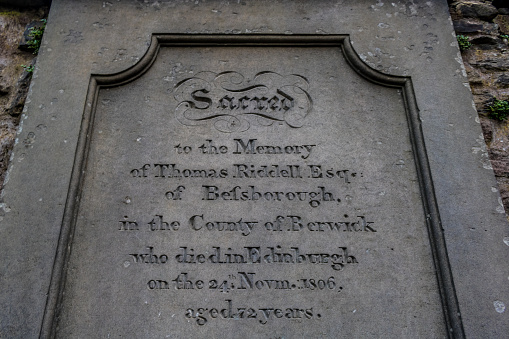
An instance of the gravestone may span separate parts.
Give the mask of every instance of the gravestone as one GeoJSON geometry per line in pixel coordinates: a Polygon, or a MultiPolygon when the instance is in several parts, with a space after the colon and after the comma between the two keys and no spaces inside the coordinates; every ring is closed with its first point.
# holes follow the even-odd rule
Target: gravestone
{"type": "Polygon", "coordinates": [[[221,1],[54,1],[3,197],[2,244],[4,251],[1,337],[124,337],[171,338],[194,337],[326,338],[349,337],[501,337],[507,330],[507,283],[508,231],[453,32],[446,2],[290,1],[229,2],[221,1]]]}

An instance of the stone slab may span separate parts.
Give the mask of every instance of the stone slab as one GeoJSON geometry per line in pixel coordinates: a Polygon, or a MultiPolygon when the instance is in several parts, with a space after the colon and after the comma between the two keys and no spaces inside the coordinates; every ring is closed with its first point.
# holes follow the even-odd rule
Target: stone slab
{"type": "Polygon", "coordinates": [[[508,229],[445,2],[291,1],[226,2],[222,1],[129,1],[119,2],[54,0],[3,196],[1,237],[4,259],[0,272],[4,281],[0,337],[195,337],[326,338],[349,337],[500,337],[507,331],[507,285],[508,229]]]}

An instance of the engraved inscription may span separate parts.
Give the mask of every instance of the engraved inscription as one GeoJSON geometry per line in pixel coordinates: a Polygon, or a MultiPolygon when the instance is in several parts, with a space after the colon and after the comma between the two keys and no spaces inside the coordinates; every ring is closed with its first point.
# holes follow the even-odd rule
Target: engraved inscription
{"type": "Polygon", "coordinates": [[[135,81],[99,90],[82,186],[63,301],[58,337],[98,336],[88,328],[105,329],[99,336],[135,337],[198,336],[220,337],[227,333],[240,337],[329,337],[397,337],[405,336],[444,337],[438,330],[442,314],[426,227],[426,221],[402,92],[395,87],[385,87],[358,77],[343,58],[341,48],[273,47],[242,46],[234,48],[208,45],[198,49],[189,47],[161,48],[151,67],[135,81]],[[425,321],[431,332],[420,331],[416,323],[425,321]]]}
{"type": "Polygon", "coordinates": [[[314,312],[312,307],[308,308],[294,307],[285,307],[277,308],[271,307],[263,308],[241,307],[234,307],[231,299],[227,299],[224,301],[228,304],[223,308],[206,308],[200,307],[196,309],[190,308],[186,310],[185,316],[190,319],[195,319],[198,325],[204,325],[211,319],[221,319],[232,320],[251,319],[254,321],[258,320],[259,323],[265,325],[270,319],[278,319],[289,320],[296,319],[303,320],[316,318],[317,319],[321,318],[321,314],[314,312]]]}
{"type": "Polygon", "coordinates": [[[191,126],[206,124],[211,124],[218,130],[226,133],[247,131],[252,123],[263,126],[269,126],[276,122],[285,123],[289,126],[295,128],[302,127],[304,120],[312,109],[312,100],[308,92],[309,81],[303,76],[294,74],[288,75],[283,75],[270,71],[259,72],[251,79],[247,79],[240,73],[232,71],[218,73],[210,72],[201,72],[176,84],[172,94],[177,101],[176,114],[177,120],[184,125],[191,126]]]}
{"type": "MultiPolygon", "coordinates": [[[[236,232],[244,236],[249,236],[252,232],[260,230],[270,231],[303,232],[326,232],[337,233],[349,232],[356,233],[360,232],[373,233],[377,232],[377,227],[373,221],[367,221],[367,217],[360,215],[355,218],[351,218],[346,214],[333,220],[307,220],[300,216],[296,215],[276,216],[269,221],[252,218],[242,217],[229,220],[211,220],[204,213],[192,215],[187,222],[174,221],[168,221],[161,215],[156,215],[147,225],[146,230],[151,231],[177,231],[181,229],[181,225],[187,224],[186,229],[199,232],[236,232]]],[[[130,220],[128,216],[124,216],[124,219],[119,221],[119,231],[140,231],[139,222],[130,220]]]]}

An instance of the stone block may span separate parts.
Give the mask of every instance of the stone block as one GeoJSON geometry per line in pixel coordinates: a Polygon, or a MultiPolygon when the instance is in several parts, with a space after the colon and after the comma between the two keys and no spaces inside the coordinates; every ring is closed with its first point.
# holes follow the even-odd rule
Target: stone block
{"type": "Polygon", "coordinates": [[[471,23],[466,20],[458,20],[453,22],[454,26],[455,32],[460,33],[471,33],[482,32],[483,30],[483,24],[479,23],[471,23]]]}
{"type": "Polygon", "coordinates": [[[30,35],[33,34],[32,30],[36,29],[40,30],[45,24],[42,21],[38,20],[39,21],[34,21],[28,24],[26,27],[22,37],[20,40],[18,47],[21,50],[32,52],[34,52],[34,50],[30,44],[28,43],[34,38],[30,35]]]}
{"type": "Polygon", "coordinates": [[[498,10],[492,5],[488,3],[473,2],[469,1],[465,1],[458,4],[456,8],[460,14],[464,17],[480,18],[481,19],[490,21],[498,15],[498,10]]]}
{"type": "Polygon", "coordinates": [[[495,23],[499,25],[500,32],[507,35],[508,33],[509,35],[509,15],[498,15],[494,20],[495,23]]]}
{"type": "Polygon", "coordinates": [[[258,1],[254,2],[122,1],[54,0],[33,78],[0,207],[0,246],[3,250],[0,337],[86,338],[119,337],[148,338],[221,338],[420,337],[497,338],[509,332],[505,307],[509,293],[504,263],[508,260],[507,225],[478,119],[444,1],[415,1],[411,4],[372,4],[356,1],[258,1]]]}
{"type": "Polygon", "coordinates": [[[506,88],[509,87],[509,75],[507,74],[503,74],[499,75],[495,83],[496,83],[496,85],[502,88],[506,88]]]}
{"type": "Polygon", "coordinates": [[[508,176],[509,174],[509,159],[505,150],[494,148],[490,150],[490,155],[491,161],[495,175],[500,176],[508,176]]]}

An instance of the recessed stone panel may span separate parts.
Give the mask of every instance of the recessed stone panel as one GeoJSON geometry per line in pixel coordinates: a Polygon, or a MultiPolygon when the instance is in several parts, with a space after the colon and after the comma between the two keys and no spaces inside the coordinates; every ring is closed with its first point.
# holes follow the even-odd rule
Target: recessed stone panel
{"type": "Polygon", "coordinates": [[[183,46],[169,44],[161,48],[149,70],[134,81],[116,86],[99,86],[91,116],[82,190],[75,223],[58,331],[58,337],[91,336],[182,337],[187,332],[219,338],[228,332],[247,337],[254,331],[261,337],[334,336],[401,336],[440,337],[446,330],[430,243],[409,126],[408,100],[402,87],[376,84],[356,73],[345,58],[341,39],[323,46],[306,37],[309,42],[280,46],[269,43],[253,46],[231,42],[226,46],[183,46]]]}

